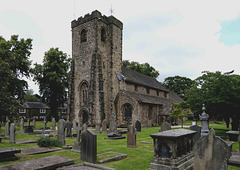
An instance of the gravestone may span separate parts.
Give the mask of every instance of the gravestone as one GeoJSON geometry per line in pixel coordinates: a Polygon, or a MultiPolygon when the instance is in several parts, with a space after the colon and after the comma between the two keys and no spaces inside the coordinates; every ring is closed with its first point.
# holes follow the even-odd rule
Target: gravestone
{"type": "Polygon", "coordinates": [[[74,119],[73,122],[73,132],[75,129],[76,131],[78,127],[78,123],[76,119],[74,119]]]}
{"type": "Polygon", "coordinates": [[[190,130],[192,130],[198,132],[195,134],[193,140],[194,138],[194,144],[201,136],[201,127],[200,127],[197,125],[192,125],[194,126],[190,126],[190,130]]]}
{"type": "Polygon", "coordinates": [[[95,127],[95,133],[98,133],[99,135],[100,131],[100,124],[96,124],[95,127]]]}
{"type": "Polygon", "coordinates": [[[52,130],[56,130],[56,123],[55,118],[52,118],[52,130]]]}
{"type": "Polygon", "coordinates": [[[60,143],[61,142],[62,145],[65,145],[65,120],[64,119],[60,119],[58,123],[58,132],[57,139],[60,143]]]}
{"type": "Polygon", "coordinates": [[[205,112],[206,110],[205,104],[204,103],[202,108],[203,112],[201,116],[200,114],[199,116],[201,123],[201,138],[203,136],[207,136],[209,131],[209,122],[208,121],[209,115],[205,112]]]}
{"type": "Polygon", "coordinates": [[[135,128],[131,123],[128,127],[127,138],[127,147],[136,148],[136,133],[135,128]]]}
{"type": "Polygon", "coordinates": [[[16,124],[12,123],[10,129],[10,143],[16,143],[15,138],[15,134],[16,130],[15,125],[16,124]]]}
{"type": "Polygon", "coordinates": [[[76,126],[77,136],[76,141],[74,141],[74,144],[72,149],[71,150],[71,151],[80,153],[81,151],[81,131],[82,129],[79,125],[77,128],[76,126]]]}
{"type": "Polygon", "coordinates": [[[105,134],[107,133],[107,120],[105,118],[102,122],[102,133],[105,134]]]}
{"type": "Polygon", "coordinates": [[[220,138],[215,136],[215,131],[211,128],[207,136],[204,136],[199,139],[196,143],[194,147],[194,157],[195,155],[194,162],[194,169],[199,170],[204,170],[208,169],[215,170],[225,170],[229,169],[227,163],[231,155],[231,150],[229,146],[225,143],[225,141],[220,138]]]}
{"type": "Polygon", "coordinates": [[[46,133],[45,131],[46,129],[46,123],[47,125],[46,117],[44,117],[44,122],[43,120],[44,126],[44,127],[42,131],[42,137],[45,137],[46,133]]]}
{"type": "Polygon", "coordinates": [[[33,127],[35,127],[35,118],[33,118],[33,127]]]}
{"type": "Polygon", "coordinates": [[[89,130],[86,131],[82,133],[81,144],[81,160],[93,163],[96,163],[97,159],[97,135],[91,131],[89,130]]]}
{"type": "Polygon", "coordinates": [[[9,127],[10,129],[10,120],[9,122],[8,117],[5,124],[5,137],[9,138],[9,134],[10,130],[9,127]]]}
{"type": "Polygon", "coordinates": [[[86,131],[88,127],[86,123],[84,123],[83,126],[83,131],[82,129],[83,132],[86,131]]]}
{"type": "Polygon", "coordinates": [[[109,132],[107,133],[117,133],[116,121],[116,117],[113,113],[110,118],[109,127],[109,132]]]}
{"type": "Polygon", "coordinates": [[[135,127],[137,132],[141,132],[141,124],[139,120],[137,120],[135,124],[135,127]]]}
{"type": "Polygon", "coordinates": [[[66,137],[72,137],[72,126],[71,122],[67,122],[66,126],[67,130],[67,134],[66,137]]]}
{"type": "Polygon", "coordinates": [[[24,122],[23,118],[21,118],[20,123],[20,132],[21,134],[24,133],[24,122]]]}
{"type": "Polygon", "coordinates": [[[161,128],[159,132],[162,132],[167,130],[171,130],[171,126],[168,122],[164,122],[161,126],[161,128]]]}

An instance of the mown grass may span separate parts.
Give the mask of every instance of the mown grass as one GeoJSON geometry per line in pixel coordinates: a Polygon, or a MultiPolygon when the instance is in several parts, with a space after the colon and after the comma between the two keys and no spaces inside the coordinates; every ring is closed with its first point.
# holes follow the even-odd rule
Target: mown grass
{"type": "MultiPolygon", "coordinates": [[[[111,151],[120,153],[127,154],[127,158],[118,161],[107,163],[101,165],[122,170],[130,169],[143,170],[148,169],[152,159],[153,155],[153,144],[138,143],[142,141],[147,142],[154,142],[150,136],[152,134],[159,132],[160,127],[149,127],[147,128],[142,128],[142,132],[137,133],[137,148],[127,148],[127,139],[115,140],[106,140],[107,134],[97,134],[97,154],[105,153],[111,151]]],[[[54,155],[62,156],[71,159],[73,159],[75,164],[84,162],[80,160],[80,154],[67,150],[61,149],[63,150],[48,153],[33,155],[28,155],[16,154],[19,156],[19,160],[13,162],[18,162],[54,155]]],[[[19,148],[34,147],[38,145],[36,143],[24,144],[10,144],[8,139],[3,139],[4,143],[0,143],[0,148],[14,147],[19,148]]],[[[215,127],[216,135],[221,136],[226,140],[226,131],[231,129],[226,129],[226,125],[220,124],[210,124],[211,129],[215,127]]],[[[39,139],[35,135],[17,134],[16,136],[16,140],[33,139],[39,139]]],[[[73,145],[75,138],[66,138],[66,145],[73,145]]],[[[234,151],[239,151],[239,143],[235,142],[232,149],[234,151]]],[[[36,129],[43,127],[43,122],[36,122],[36,129]]],[[[229,164],[228,169],[233,170],[239,169],[239,167],[231,166],[229,164]]],[[[10,162],[0,162],[0,165],[6,164],[13,163],[12,161],[10,162]]],[[[189,121],[184,123],[185,125],[189,125],[193,124],[189,121]]],[[[47,127],[51,127],[51,122],[48,122],[47,127]]],[[[2,127],[2,135],[4,132],[4,127],[2,127]]],[[[52,137],[52,139],[56,139],[56,137],[52,137]]],[[[124,133],[123,136],[127,136],[124,133]]]]}

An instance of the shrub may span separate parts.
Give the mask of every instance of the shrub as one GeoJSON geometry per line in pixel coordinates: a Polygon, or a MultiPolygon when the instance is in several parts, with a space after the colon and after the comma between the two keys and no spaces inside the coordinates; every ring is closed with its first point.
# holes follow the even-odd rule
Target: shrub
{"type": "Polygon", "coordinates": [[[41,138],[37,140],[37,145],[40,147],[61,147],[61,143],[59,141],[52,139],[48,137],[41,137],[41,138]]]}

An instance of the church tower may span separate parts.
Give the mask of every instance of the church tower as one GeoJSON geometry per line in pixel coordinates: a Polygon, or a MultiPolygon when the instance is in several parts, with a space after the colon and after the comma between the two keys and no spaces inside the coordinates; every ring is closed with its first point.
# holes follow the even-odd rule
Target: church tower
{"type": "Polygon", "coordinates": [[[104,16],[98,11],[94,11],[90,14],[87,14],[83,17],[81,17],[71,22],[72,34],[72,65],[68,104],[68,113],[70,116],[70,120],[76,119],[83,123],[87,123],[90,125],[100,124],[103,119],[109,120],[111,114],[115,112],[114,104],[114,100],[119,91],[119,83],[116,74],[121,73],[122,51],[122,33],[123,25],[121,21],[112,16],[104,16]]]}

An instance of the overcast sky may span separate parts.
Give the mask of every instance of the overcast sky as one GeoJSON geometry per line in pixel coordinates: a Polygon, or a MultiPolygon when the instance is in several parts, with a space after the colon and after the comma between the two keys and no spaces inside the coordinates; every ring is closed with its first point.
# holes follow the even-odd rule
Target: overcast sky
{"type": "MultiPolygon", "coordinates": [[[[134,0],[43,0],[0,0],[0,35],[8,40],[12,34],[16,34],[23,38],[33,38],[33,48],[31,56],[33,63],[41,63],[43,59],[44,53],[52,47],[57,47],[71,57],[71,21],[95,10],[99,10],[103,15],[110,16],[111,4],[114,11],[113,15],[123,22],[123,60],[137,61],[141,63],[148,62],[160,72],[160,76],[158,80],[163,81],[166,77],[178,75],[194,79],[201,75],[201,71],[216,71],[227,72],[235,69],[235,74],[240,74],[240,0],[150,0],[146,1],[134,0]]],[[[30,88],[37,92],[39,87],[30,82],[30,88]]]]}

